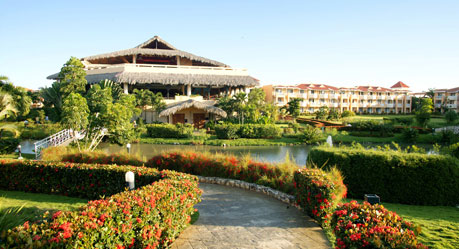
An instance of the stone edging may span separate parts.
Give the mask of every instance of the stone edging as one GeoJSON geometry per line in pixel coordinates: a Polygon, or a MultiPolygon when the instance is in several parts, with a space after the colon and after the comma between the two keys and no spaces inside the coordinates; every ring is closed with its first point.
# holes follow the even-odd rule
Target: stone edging
{"type": "Polygon", "coordinates": [[[287,194],[277,190],[272,189],[272,188],[260,185],[239,180],[222,178],[216,177],[211,177],[197,176],[200,182],[204,183],[208,183],[221,185],[235,187],[257,192],[262,193],[279,200],[285,203],[299,208],[300,207],[296,204],[296,200],[295,196],[287,194]]]}

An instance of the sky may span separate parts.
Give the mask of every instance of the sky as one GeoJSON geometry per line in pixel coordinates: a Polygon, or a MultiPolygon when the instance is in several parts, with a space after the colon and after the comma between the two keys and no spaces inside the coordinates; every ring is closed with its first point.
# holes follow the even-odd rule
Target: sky
{"type": "Polygon", "coordinates": [[[302,83],[312,83],[348,87],[360,85],[376,85],[388,88],[400,80],[408,84],[413,91],[423,91],[432,88],[446,88],[459,87],[459,1],[410,1],[406,0],[366,1],[341,0],[335,1],[256,1],[147,1],[119,1],[113,0],[83,1],[34,1],[0,0],[0,75],[6,75],[16,85],[33,89],[48,86],[53,82],[45,78],[58,71],[71,56],[82,57],[131,48],[157,35],[181,50],[222,62],[236,68],[247,68],[251,76],[259,79],[262,85],[273,84],[292,85],[302,83]]]}

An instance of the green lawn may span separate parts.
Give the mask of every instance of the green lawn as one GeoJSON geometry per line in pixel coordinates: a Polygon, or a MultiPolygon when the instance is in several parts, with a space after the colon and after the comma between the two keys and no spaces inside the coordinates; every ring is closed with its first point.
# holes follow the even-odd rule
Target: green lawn
{"type": "Polygon", "coordinates": [[[422,229],[419,237],[420,242],[432,248],[459,248],[459,208],[442,206],[426,206],[408,205],[388,203],[382,203],[384,207],[396,213],[405,219],[417,225],[421,226],[422,229]]]}
{"type": "MultiPolygon", "coordinates": [[[[0,154],[0,159],[17,159],[19,156],[20,155],[16,152],[8,154],[0,154]]],[[[26,159],[35,159],[35,154],[31,154],[24,153],[23,152],[21,156],[26,159]]]]}
{"type": "Polygon", "coordinates": [[[87,203],[87,200],[56,195],[52,195],[32,193],[28,193],[16,191],[8,191],[0,190],[0,231],[12,228],[23,223],[28,220],[30,221],[34,221],[40,218],[47,211],[53,212],[60,210],[75,210],[79,207],[87,203]],[[13,211],[12,213],[4,214],[11,210],[20,210],[17,212],[13,211]]]}

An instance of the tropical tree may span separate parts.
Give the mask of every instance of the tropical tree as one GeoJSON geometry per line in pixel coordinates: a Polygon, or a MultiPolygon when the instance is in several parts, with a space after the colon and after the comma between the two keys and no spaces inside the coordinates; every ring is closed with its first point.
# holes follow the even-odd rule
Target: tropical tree
{"type": "Polygon", "coordinates": [[[340,114],[338,110],[336,109],[332,109],[334,108],[330,109],[328,115],[327,119],[332,120],[339,120],[340,118],[340,114]]]}
{"type": "Polygon", "coordinates": [[[290,98],[289,102],[287,104],[287,108],[286,108],[289,114],[293,117],[294,121],[295,122],[296,122],[296,118],[300,115],[300,104],[303,99],[301,98],[290,98]]]}
{"type": "MultiPolygon", "coordinates": [[[[16,107],[14,106],[13,99],[8,93],[0,92],[0,120],[7,118],[9,114],[10,115],[16,113],[17,111],[16,107]]],[[[12,132],[15,136],[19,136],[19,131],[15,125],[9,124],[4,124],[0,125],[0,138],[2,137],[2,133],[6,130],[12,132]]]]}
{"type": "Polygon", "coordinates": [[[80,60],[75,57],[71,57],[62,67],[58,77],[61,83],[62,83],[61,90],[64,96],[68,95],[71,93],[79,93],[81,94],[85,92],[85,87],[87,83],[86,77],[86,73],[84,69],[84,66],[80,60]]]}
{"type": "Polygon", "coordinates": [[[14,116],[19,117],[25,117],[30,111],[30,107],[32,103],[32,100],[29,95],[26,89],[21,87],[15,86],[10,82],[8,77],[4,76],[0,76],[0,91],[7,93],[11,96],[12,100],[17,111],[17,112],[14,113],[14,116]]]}
{"type": "Polygon", "coordinates": [[[245,113],[248,108],[246,107],[247,99],[247,94],[244,92],[239,92],[233,96],[234,102],[235,111],[237,112],[238,119],[240,124],[244,124],[244,119],[245,113]]]}
{"type": "Polygon", "coordinates": [[[41,88],[40,90],[40,94],[43,99],[44,104],[45,108],[47,108],[50,115],[51,119],[55,121],[61,121],[62,105],[63,97],[61,91],[62,85],[63,84],[59,82],[55,82],[49,87],[41,88]]]}
{"type": "MultiPolygon", "coordinates": [[[[112,96],[113,100],[115,101],[119,100],[123,93],[123,90],[119,84],[107,79],[103,80],[96,84],[99,85],[101,89],[110,88],[111,88],[112,96]]],[[[95,85],[91,85],[92,88],[95,85]]]]}
{"type": "Polygon", "coordinates": [[[315,118],[320,120],[324,120],[328,117],[329,109],[327,106],[324,106],[320,107],[318,111],[315,112],[315,118]]]}
{"type": "Polygon", "coordinates": [[[65,99],[63,104],[62,111],[62,118],[61,122],[63,126],[72,129],[76,131],[80,131],[85,130],[88,126],[89,122],[88,117],[89,119],[89,109],[87,104],[87,100],[78,93],[70,93],[65,99]]]}
{"type": "Polygon", "coordinates": [[[429,122],[433,108],[433,103],[432,99],[428,98],[422,98],[421,101],[419,110],[416,113],[416,119],[419,124],[424,127],[427,126],[428,121],[429,122]]]}
{"type": "Polygon", "coordinates": [[[145,112],[148,106],[151,106],[154,111],[159,112],[164,109],[166,105],[165,104],[163,100],[164,100],[162,95],[160,92],[156,93],[156,94],[149,90],[145,89],[136,89],[134,90],[135,100],[136,106],[142,108],[142,109],[144,113],[144,119],[146,119],[146,112],[145,112]]]}

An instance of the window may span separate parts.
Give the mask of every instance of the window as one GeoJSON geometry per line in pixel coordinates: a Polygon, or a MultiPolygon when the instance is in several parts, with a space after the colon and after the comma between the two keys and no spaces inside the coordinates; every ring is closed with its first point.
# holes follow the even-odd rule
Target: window
{"type": "Polygon", "coordinates": [[[304,90],[300,90],[300,93],[303,94],[304,94],[304,90]]]}
{"type": "Polygon", "coordinates": [[[288,89],[288,93],[293,93],[293,89],[288,89]]]}
{"type": "Polygon", "coordinates": [[[311,94],[315,94],[315,91],[313,90],[310,91],[311,94]]]}
{"type": "Polygon", "coordinates": [[[456,93],[450,93],[450,96],[454,97],[455,95],[456,97],[456,93]]]}

